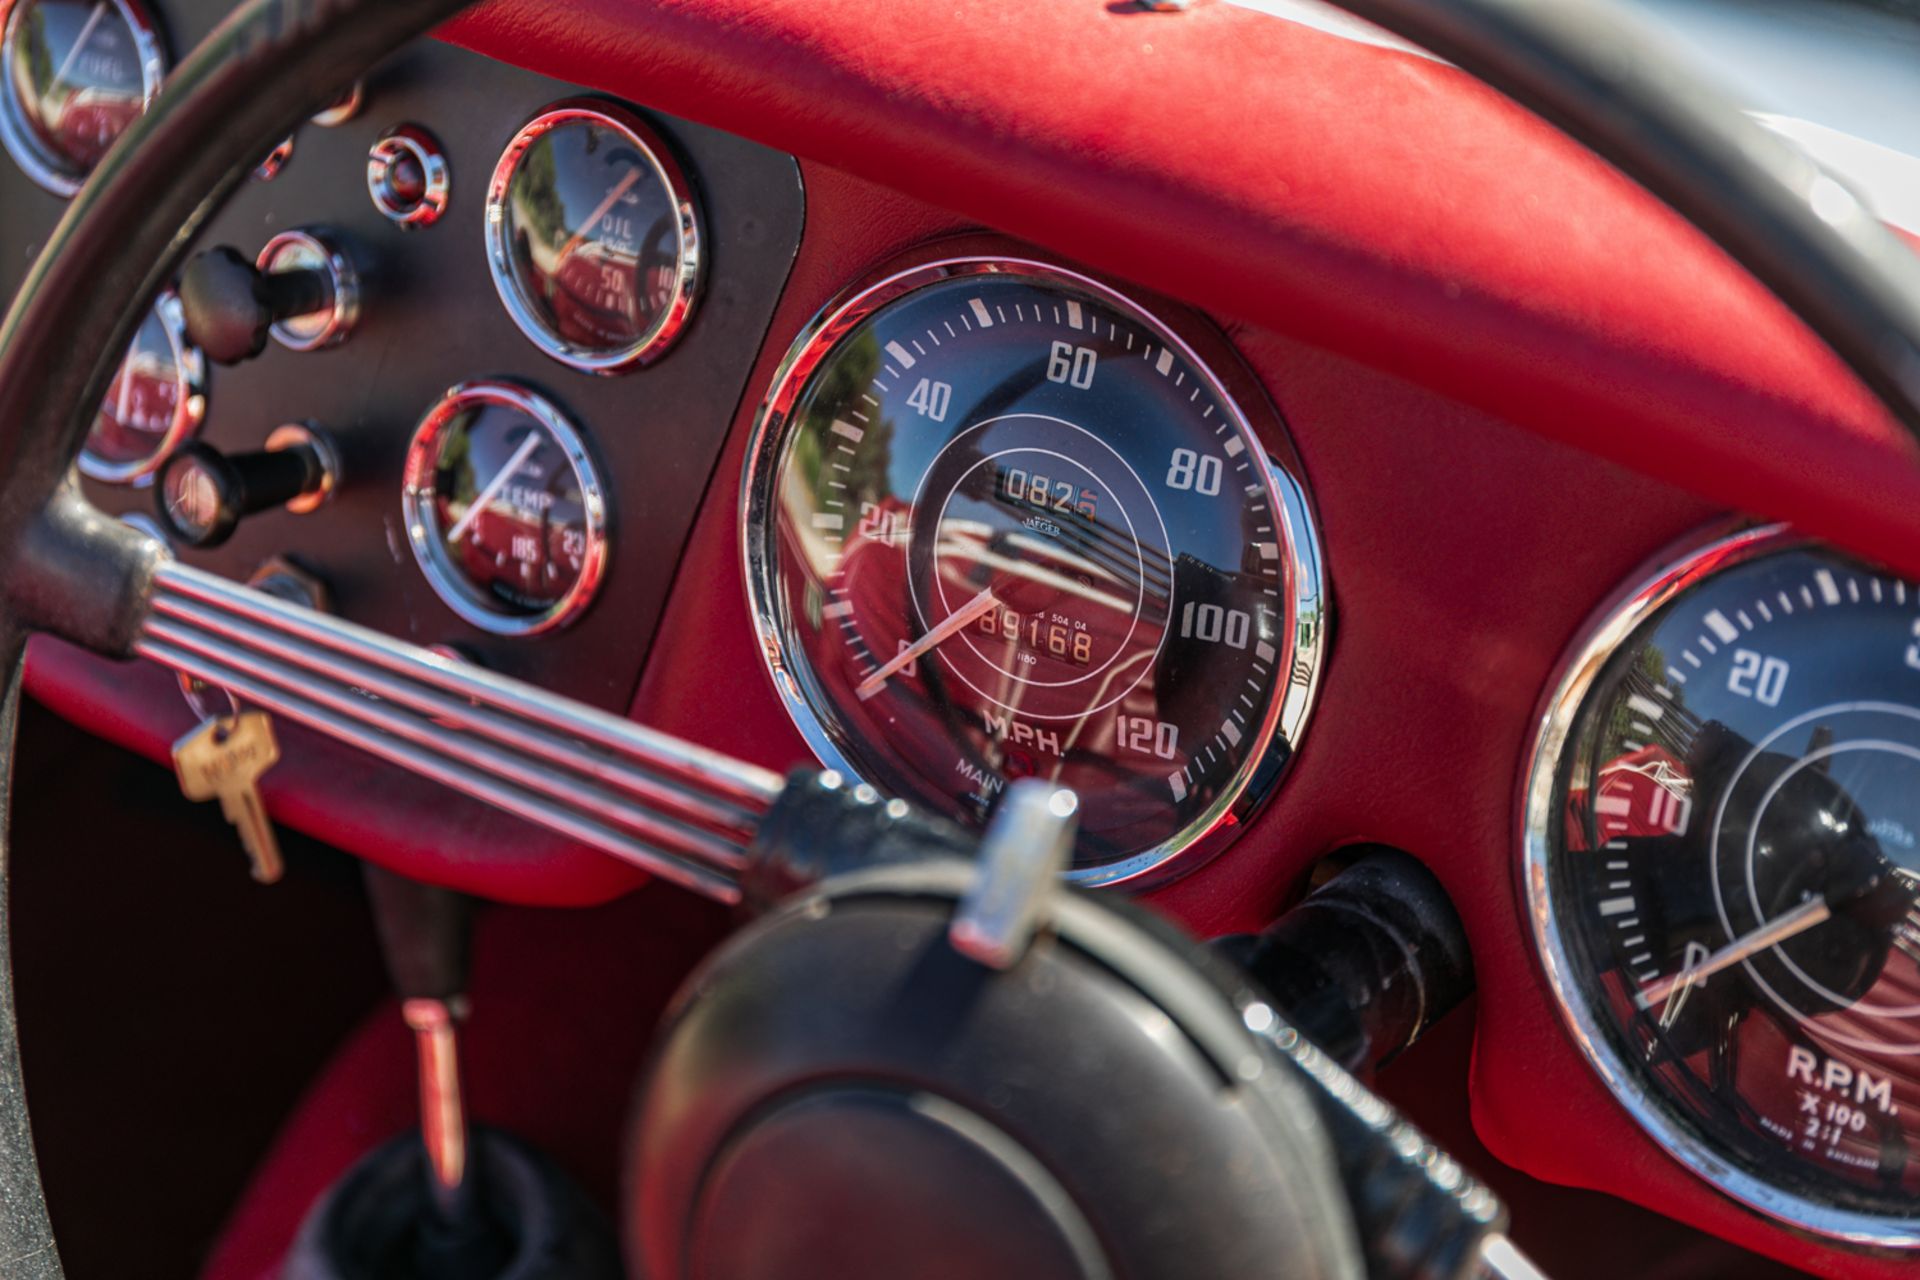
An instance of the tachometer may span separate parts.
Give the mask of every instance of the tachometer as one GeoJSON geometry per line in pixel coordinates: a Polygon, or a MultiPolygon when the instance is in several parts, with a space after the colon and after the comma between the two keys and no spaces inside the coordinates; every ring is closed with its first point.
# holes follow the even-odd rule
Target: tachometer
{"type": "Polygon", "coordinates": [[[746,566],[764,653],[798,724],[825,763],[966,822],[982,822],[1009,780],[1039,775],[1077,790],[1083,819],[1073,875],[1097,884],[1136,877],[1215,848],[1274,784],[1304,724],[1316,683],[1325,623],[1316,535],[1291,470],[1279,425],[1266,410],[1260,435],[1217,375],[1169,328],[1098,282],[1034,263],[970,259],[933,264],[889,279],[829,310],[794,346],[762,418],[746,479],[746,566]]]}
{"type": "Polygon", "coordinates": [[[1640,1122],[1678,1158],[1734,1196],[1777,1217],[1830,1236],[1893,1245],[1920,1245],[1920,626],[1920,589],[1772,528],[1718,540],[1637,588],[1579,650],[1548,708],[1532,767],[1524,817],[1527,888],[1544,963],[1581,1047],[1640,1122]]]}
{"type": "Polygon", "coordinates": [[[60,196],[72,195],[117,138],[158,96],[167,65],[156,26],[141,0],[0,0],[0,58],[5,78],[0,85],[0,140],[22,169],[40,185],[60,196]]]}

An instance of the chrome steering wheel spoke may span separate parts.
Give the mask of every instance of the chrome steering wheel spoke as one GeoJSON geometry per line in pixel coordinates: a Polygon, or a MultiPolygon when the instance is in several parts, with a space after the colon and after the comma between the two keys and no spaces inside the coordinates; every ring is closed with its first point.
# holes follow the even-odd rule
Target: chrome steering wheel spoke
{"type": "Polygon", "coordinates": [[[471,668],[366,628],[306,609],[177,562],[156,569],[149,612],[133,650],[178,672],[230,690],[246,701],[711,898],[730,903],[740,900],[740,876],[755,827],[784,785],[781,776],[503,676],[471,668]]]}

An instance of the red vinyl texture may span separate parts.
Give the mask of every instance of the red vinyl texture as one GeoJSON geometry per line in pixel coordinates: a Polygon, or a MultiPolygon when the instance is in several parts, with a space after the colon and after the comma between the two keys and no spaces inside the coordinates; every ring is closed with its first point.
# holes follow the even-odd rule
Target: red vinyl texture
{"type": "MultiPolygon", "coordinates": [[[[1151,15],[1105,0],[862,3],[857,0],[498,0],[449,29],[457,43],[795,151],[807,160],[808,234],[754,381],[760,388],[806,318],[844,287],[932,236],[985,224],[1237,320],[1230,331],[1289,421],[1322,519],[1337,616],[1320,709],[1282,796],[1225,856],[1155,896],[1159,905],[1204,933],[1259,926],[1284,901],[1314,857],[1357,839],[1401,845],[1433,865],[1467,918],[1482,987],[1473,1089],[1477,1129],[1493,1154],[1539,1177],[1617,1193],[1795,1264],[1856,1276],[1895,1275],[1896,1264],[1837,1255],[1731,1206],[1652,1147],[1592,1076],[1563,1032],[1527,943],[1513,878],[1514,793],[1536,705],[1556,659],[1600,599],[1671,540],[1735,508],[1784,517],[1908,572],[1920,572],[1920,512],[1912,447],[1815,340],[1702,239],[1610,171],[1450,69],[1207,1],[1183,15],[1151,15]]],[[[397,869],[521,902],[599,902],[639,883],[634,872],[302,735],[269,786],[281,819],[397,869]]],[[[766,681],[745,612],[735,522],[750,404],[744,407],[689,546],[633,711],[636,719],[772,766],[805,754],[766,681]]],[[[40,644],[29,687],[62,713],[156,757],[188,721],[167,682],[40,644]]]]}
{"type": "Polygon", "coordinates": [[[1369,363],[1731,506],[1781,517],[1909,573],[1920,573],[1920,471],[1913,446],[1821,344],[1699,234],[1574,144],[1454,69],[1210,0],[1181,13],[1149,13],[1118,0],[981,0],[958,9],[944,0],[723,0],[494,0],[446,29],[454,42],[760,140],[898,190],[1126,278],[1369,363]]]}

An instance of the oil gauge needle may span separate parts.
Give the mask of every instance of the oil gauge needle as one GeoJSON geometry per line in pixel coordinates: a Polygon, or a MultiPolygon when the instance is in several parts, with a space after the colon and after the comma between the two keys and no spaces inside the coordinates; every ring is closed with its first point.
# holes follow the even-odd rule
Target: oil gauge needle
{"type": "Polygon", "coordinates": [[[473,501],[459,520],[444,536],[448,544],[458,542],[481,512],[510,480],[542,441],[543,437],[538,431],[531,433],[505,466],[496,473],[492,480],[473,501]]]}
{"type": "Polygon", "coordinates": [[[877,670],[856,688],[855,692],[860,701],[865,701],[881,690],[892,675],[953,636],[999,603],[990,587],[983,591],[877,670]]]}
{"type": "Polygon", "coordinates": [[[1685,966],[1678,974],[1655,982],[1639,991],[1635,997],[1635,1007],[1645,1010],[1670,998],[1676,991],[1693,985],[1761,951],[1785,941],[1829,919],[1833,910],[1824,898],[1812,898],[1793,910],[1742,936],[1694,964],[1685,966]]]}
{"type": "Polygon", "coordinates": [[[601,220],[631,189],[642,175],[638,167],[629,170],[625,177],[610,190],[601,203],[580,225],[580,229],[568,240],[558,256],[563,262],[581,242],[597,227],[601,220]]]}

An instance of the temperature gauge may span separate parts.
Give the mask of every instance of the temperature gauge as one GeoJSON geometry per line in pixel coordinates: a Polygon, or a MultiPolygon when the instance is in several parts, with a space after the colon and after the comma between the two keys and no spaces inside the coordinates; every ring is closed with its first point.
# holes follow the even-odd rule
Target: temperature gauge
{"type": "Polygon", "coordinates": [[[576,369],[605,374],[621,372],[657,359],[685,328],[697,293],[702,263],[698,218],[689,186],[665,144],[635,114],[603,101],[575,100],[556,104],[523,128],[505,149],[490,184],[485,215],[489,261],[496,287],[512,319],[541,350],[576,369]]]}
{"type": "Polygon", "coordinates": [[[558,627],[575,619],[591,600],[606,570],[608,502],[581,435],[559,410],[538,395],[509,383],[477,382],[455,387],[429,412],[415,433],[405,467],[404,506],[412,548],[423,570],[447,604],[472,624],[500,634],[526,635],[558,627]]]}
{"type": "Polygon", "coordinates": [[[197,433],[207,408],[207,366],[203,354],[190,343],[179,298],[170,291],[163,294],[139,329],[95,419],[77,463],[83,474],[106,483],[144,485],[176,447],[197,433]]]}
{"type": "Polygon", "coordinates": [[[159,92],[167,66],[157,28],[141,0],[0,0],[0,63],[4,63],[4,82],[0,84],[0,140],[22,169],[40,185],[60,196],[72,196],[122,132],[148,108],[159,92]]]}

